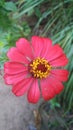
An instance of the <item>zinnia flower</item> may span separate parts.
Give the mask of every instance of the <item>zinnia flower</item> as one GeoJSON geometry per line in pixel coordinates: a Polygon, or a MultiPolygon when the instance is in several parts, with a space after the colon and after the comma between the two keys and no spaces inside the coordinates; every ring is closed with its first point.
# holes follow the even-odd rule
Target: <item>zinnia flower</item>
{"type": "Polygon", "coordinates": [[[61,47],[57,44],[53,45],[52,42],[52,40],[48,38],[39,37],[37,36],[33,36],[30,42],[24,38],[20,38],[16,43],[16,47],[13,47],[8,51],[7,56],[9,59],[9,61],[4,64],[4,69],[5,73],[4,78],[7,84],[12,85],[13,85],[12,92],[17,96],[21,96],[25,94],[26,93],[29,102],[34,103],[38,102],[40,98],[40,94],[44,99],[45,100],[49,100],[53,98],[62,91],[64,87],[63,86],[62,82],[65,82],[68,78],[68,71],[62,68],[68,63],[68,60],[66,56],[61,47]]]}

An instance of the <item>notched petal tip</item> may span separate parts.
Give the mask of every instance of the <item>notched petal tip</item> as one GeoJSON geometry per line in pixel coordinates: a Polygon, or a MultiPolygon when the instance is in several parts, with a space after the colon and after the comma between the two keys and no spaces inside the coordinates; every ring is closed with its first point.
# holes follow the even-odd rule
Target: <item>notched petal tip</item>
{"type": "Polygon", "coordinates": [[[34,58],[31,45],[29,41],[28,40],[24,38],[20,38],[16,43],[16,46],[20,53],[24,55],[26,56],[24,57],[30,57],[28,58],[33,59],[34,58]]]}
{"type": "Polygon", "coordinates": [[[10,83],[9,82],[7,79],[7,78],[8,77],[6,73],[3,77],[4,79],[5,84],[8,85],[13,85],[10,83]]]}
{"type": "Polygon", "coordinates": [[[17,48],[13,47],[9,49],[7,53],[7,57],[10,58],[11,52],[15,50],[17,48]]]}

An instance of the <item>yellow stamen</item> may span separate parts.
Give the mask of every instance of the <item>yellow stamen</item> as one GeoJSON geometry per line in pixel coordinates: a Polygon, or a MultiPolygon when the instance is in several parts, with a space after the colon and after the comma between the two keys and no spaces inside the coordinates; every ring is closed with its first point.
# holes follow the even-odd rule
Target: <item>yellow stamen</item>
{"type": "Polygon", "coordinates": [[[34,60],[33,61],[30,65],[30,73],[33,74],[34,77],[37,78],[41,78],[39,79],[45,78],[50,74],[51,66],[48,62],[48,61],[42,58],[38,58],[40,57],[37,58],[34,60]]]}

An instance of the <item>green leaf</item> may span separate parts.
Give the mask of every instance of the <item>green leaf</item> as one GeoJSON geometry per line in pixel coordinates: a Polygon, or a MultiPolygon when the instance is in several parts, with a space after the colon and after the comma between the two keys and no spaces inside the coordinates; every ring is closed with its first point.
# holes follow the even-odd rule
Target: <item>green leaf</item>
{"type": "Polygon", "coordinates": [[[0,6],[3,6],[5,1],[6,0],[0,0],[0,6]]]}
{"type": "Polygon", "coordinates": [[[7,11],[11,11],[16,12],[17,11],[17,7],[16,7],[15,3],[11,2],[5,2],[4,6],[3,6],[7,11]]]}
{"type": "Polygon", "coordinates": [[[39,8],[36,8],[35,10],[35,14],[39,19],[42,15],[40,11],[39,8]]]}

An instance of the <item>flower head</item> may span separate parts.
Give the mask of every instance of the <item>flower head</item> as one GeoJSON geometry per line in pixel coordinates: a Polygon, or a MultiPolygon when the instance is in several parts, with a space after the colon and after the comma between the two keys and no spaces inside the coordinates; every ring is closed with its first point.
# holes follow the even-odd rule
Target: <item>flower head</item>
{"type": "Polygon", "coordinates": [[[45,100],[49,100],[53,98],[62,91],[64,87],[63,86],[62,82],[65,82],[68,78],[68,71],[62,68],[68,63],[68,60],[66,56],[61,47],[57,44],[53,45],[52,42],[52,40],[48,38],[39,37],[37,36],[33,36],[30,42],[24,38],[20,38],[16,43],[16,47],[13,47],[8,51],[7,55],[9,59],[9,61],[4,64],[4,69],[5,73],[4,78],[7,84],[12,84],[13,86],[12,91],[16,96],[20,96],[25,94],[26,93],[27,93],[27,97],[29,102],[34,103],[38,102],[41,94],[44,99],[45,100]]]}

